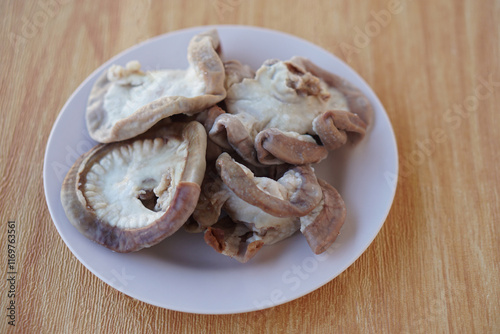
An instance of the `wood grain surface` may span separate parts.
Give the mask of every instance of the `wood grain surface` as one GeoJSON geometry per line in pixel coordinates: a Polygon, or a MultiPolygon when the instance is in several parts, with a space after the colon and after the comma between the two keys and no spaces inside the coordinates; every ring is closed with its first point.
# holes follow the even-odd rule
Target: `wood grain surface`
{"type": "Polygon", "coordinates": [[[387,333],[500,333],[500,178],[497,169],[500,163],[500,0],[472,0],[276,1],[254,0],[172,1],[132,0],[127,1],[1,0],[0,5],[0,93],[1,131],[0,252],[2,275],[0,286],[0,332],[43,333],[387,333]],[[83,80],[106,60],[129,47],[156,35],[188,27],[209,24],[242,24],[276,29],[308,40],[332,52],[352,66],[373,88],[386,108],[394,128],[399,148],[400,176],[394,204],[383,228],[366,252],[342,274],[316,291],[289,303],[261,311],[232,315],[196,315],[167,310],[143,303],[114,290],[87,270],[72,254],[59,235],[50,217],[44,197],[42,171],[45,148],[50,131],[64,103],[83,80]],[[16,327],[8,325],[9,287],[7,262],[8,220],[16,221],[16,327]]]}

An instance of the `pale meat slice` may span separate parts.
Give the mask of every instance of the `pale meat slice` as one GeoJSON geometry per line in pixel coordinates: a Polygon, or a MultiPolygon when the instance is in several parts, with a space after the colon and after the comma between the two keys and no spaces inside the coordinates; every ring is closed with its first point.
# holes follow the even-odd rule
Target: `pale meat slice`
{"type": "Polygon", "coordinates": [[[61,200],[68,219],[80,232],[88,238],[114,251],[121,252],[132,252],[158,243],[178,230],[189,218],[196,206],[205,169],[206,134],[202,125],[198,121],[185,124],[173,123],[154,129],[136,138],[116,143],[99,145],[78,159],[68,173],[63,183],[61,194],[61,200]]]}
{"type": "Polygon", "coordinates": [[[219,38],[215,29],[195,36],[190,41],[187,53],[189,65],[188,70],[174,69],[157,70],[146,72],[141,71],[141,65],[136,61],[130,62],[124,67],[114,65],[97,80],[90,94],[86,114],[87,127],[92,138],[101,143],[107,143],[132,138],[146,131],[162,119],[177,114],[185,114],[192,115],[214,105],[225,98],[226,92],[224,85],[224,66],[219,56],[220,46],[219,38]]]}
{"type": "Polygon", "coordinates": [[[286,163],[295,164],[303,164],[318,163],[327,156],[327,150],[335,149],[347,143],[363,137],[371,120],[372,109],[367,98],[356,88],[343,79],[319,68],[306,59],[295,57],[288,61],[268,60],[258,70],[253,78],[248,77],[249,73],[239,76],[235,74],[227,87],[227,95],[225,102],[228,114],[221,115],[215,120],[214,125],[208,134],[213,141],[224,147],[230,147],[240,154],[244,160],[255,165],[266,165],[286,163]]]}
{"type": "Polygon", "coordinates": [[[334,105],[330,105],[327,111],[313,120],[313,130],[320,138],[324,146],[329,150],[334,150],[346,144],[349,140],[354,143],[362,139],[366,133],[367,127],[373,122],[373,108],[367,97],[355,86],[345,79],[321,68],[306,58],[295,56],[286,63],[292,71],[303,72],[308,72],[317,77],[327,84],[330,90],[334,89],[342,94],[346,101],[348,109],[340,108],[334,105]]]}
{"type": "Polygon", "coordinates": [[[205,241],[218,252],[236,259],[241,262],[246,262],[255,255],[262,245],[270,245],[289,237],[300,229],[314,253],[319,254],[325,251],[336,239],[345,220],[346,209],[340,194],[324,180],[303,178],[304,170],[300,171],[292,166],[278,168],[276,175],[281,176],[277,180],[267,177],[257,177],[246,167],[234,161],[227,153],[223,153],[217,161],[219,176],[212,171],[206,173],[198,203],[193,215],[193,219],[185,228],[191,232],[205,232],[205,241]],[[286,203],[310,200],[302,190],[316,188],[316,184],[320,189],[309,194],[314,198],[309,209],[304,212],[292,214],[293,209],[286,203]],[[289,210],[284,214],[283,210],[289,210]]]}
{"type": "Polygon", "coordinates": [[[200,232],[205,231],[205,241],[217,251],[221,253],[232,257],[241,262],[245,262],[255,255],[262,245],[270,245],[287,238],[300,229],[299,217],[310,214],[322,199],[322,191],[310,166],[291,166],[285,167],[280,171],[263,171],[280,177],[276,180],[269,177],[258,177],[249,169],[232,158],[226,153],[222,153],[216,162],[217,174],[208,168],[202,186],[201,195],[193,215],[193,220],[186,225],[187,230],[193,232],[200,232]]]}

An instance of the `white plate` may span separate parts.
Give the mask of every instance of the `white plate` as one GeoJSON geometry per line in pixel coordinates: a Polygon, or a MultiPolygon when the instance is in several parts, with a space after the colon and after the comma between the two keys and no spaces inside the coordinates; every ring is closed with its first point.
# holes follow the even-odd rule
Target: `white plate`
{"type": "Polygon", "coordinates": [[[86,239],[68,221],[62,207],[59,194],[64,176],[77,157],[96,144],[87,134],[84,116],[89,92],[98,75],[113,63],[124,64],[131,60],[138,59],[145,69],[187,67],[186,52],[190,37],[211,27],[198,27],[174,32],[151,39],[127,50],[106,62],[82,83],[65,104],[52,130],[47,146],[44,165],[44,179],[45,193],[50,213],[59,233],[73,254],[92,272],[109,285],[130,296],[150,304],[178,311],[208,314],[225,314],[258,310],[287,302],[302,296],[322,286],[337,276],[355,261],[371,243],[384,223],[394,198],[398,167],[397,149],[394,134],[386,112],[373,91],[353,70],[336,57],[319,47],[299,38],[279,32],[260,28],[240,26],[217,26],[220,36],[225,59],[237,59],[257,69],[264,60],[271,58],[287,59],[295,55],[305,56],[320,66],[347,79],[357,86],[367,95],[374,107],[374,123],[365,139],[357,145],[330,154],[330,158],[317,167],[318,174],[332,183],[344,198],[348,212],[347,220],[336,242],[324,255],[316,256],[310,250],[304,237],[299,233],[276,245],[265,247],[246,265],[219,254],[205,244],[201,234],[189,234],[181,230],[155,247],[130,254],[115,253],[86,239]]]}

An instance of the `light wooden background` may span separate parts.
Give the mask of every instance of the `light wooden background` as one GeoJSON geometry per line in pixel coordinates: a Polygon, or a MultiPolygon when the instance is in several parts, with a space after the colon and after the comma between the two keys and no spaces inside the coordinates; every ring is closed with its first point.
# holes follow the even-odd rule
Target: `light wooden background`
{"type": "Polygon", "coordinates": [[[13,329],[7,323],[6,243],[8,219],[16,220],[18,240],[17,331],[25,333],[125,333],[129,332],[256,333],[500,333],[500,237],[500,178],[497,169],[500,163],[500,2],[495,0],[375,1],[275,1],[255,0],[171,1],[133,0],[125,1],[1,0],[0,5],[0,95],[1,131],[0,252],[2,277],[0,285],[0,332],[13,329]],[[43,190],[42,169],[45,146],[54,121],[68,97],[89,74],[106,60],[136,43],[160,34],[192,26],[223,23],[261,26],[294,34],[321,46],[348,62],[372,86],[386,108],[395,129],[400,154],[401,172],[394,205],[382,230],[368,250],[347,270],[328,284],[304,297],[274,308],[245,314],[213,316],[188,314],[157,308],[131,298],[109,287],[92,274],[73,256],[56,231],[46,206],[43,190]],[[391,16],[378,24],[373,14],[393,9],[391,16]],[[367,28],[370,36],[364,39],[358,35],[367,28]]]}

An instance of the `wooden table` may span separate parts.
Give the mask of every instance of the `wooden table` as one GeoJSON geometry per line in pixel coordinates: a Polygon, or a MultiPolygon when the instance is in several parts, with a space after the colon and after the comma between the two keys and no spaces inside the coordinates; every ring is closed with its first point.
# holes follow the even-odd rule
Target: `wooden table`
{"type": "Polygon", "coordinates": [[[168,1],[137,0],[120,2],[51,0],[23,1],[5,0],[0,3],[1,23],[0,102],[2,118],[0,174],[1,248],[2,267],[0,332],[16,329],[21,333],[167,332],[220,333],[227,332],[340,333],[500,333],[500,237],[500,177],[496,170],[500,162],[500,112],[500,1],[490,0],[385,1],[274,1],[256,0],[168,1]],[[297,300],[269,309],[243,314],[218,316],[187,314],[158,308],[133,299],[111,288],[86,269],[72,254],[58,234],[49,214],[44,197],[42,174],[44,151],[51,128],[62,106],[76,88],[94,69],[119,52],[150,37],[188,27],[209,24],[238,24],[259,26],[283,31],[306,39],[330,51],[349,63],[373,88],[386,108],[395,130],[400,156],[400,177],[394,204],[382,230],[370,247],[351,267],[325,286],[297,300]],[[7,269],[8,220],[16,221],[16,327],[8,326],[9,288],[7,269]]]}

